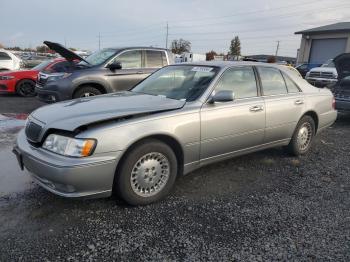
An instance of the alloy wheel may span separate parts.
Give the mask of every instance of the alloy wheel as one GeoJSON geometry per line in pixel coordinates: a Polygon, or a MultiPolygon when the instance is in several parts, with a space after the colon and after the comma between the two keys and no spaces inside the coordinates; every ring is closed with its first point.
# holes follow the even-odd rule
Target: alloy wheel
{"type": "Polygon", "coordinates": [[[151,152],[143,156],[137,161],[132,170],[130,178],[130,182],[133,190],[136,194],[142,197],[149,197],[155,195],[161,191],[165,186],[169,178],[170,172],[170,164],[168,159],[162,154],[158,152],[151,152]]]}

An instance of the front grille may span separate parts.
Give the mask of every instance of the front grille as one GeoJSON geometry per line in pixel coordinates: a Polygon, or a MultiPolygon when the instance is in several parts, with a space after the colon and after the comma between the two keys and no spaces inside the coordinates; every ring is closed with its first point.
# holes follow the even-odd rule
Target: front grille
{"type": "Polygon", "coordinates": [[[316,72],[310,72],[309,77],[324,78],[328,79],[330,78],[334,78],[333,73],[331,72],[320,72],[314,71],[316,72]]]}
{"type": "Polygon", "coordinates": [[[27,137],[27,139],[34,143],[39,142],[39,140],[42,128],[41,126],[33,122],[29,121],[27,124],[25,129],[25,133],[27,137]]]}

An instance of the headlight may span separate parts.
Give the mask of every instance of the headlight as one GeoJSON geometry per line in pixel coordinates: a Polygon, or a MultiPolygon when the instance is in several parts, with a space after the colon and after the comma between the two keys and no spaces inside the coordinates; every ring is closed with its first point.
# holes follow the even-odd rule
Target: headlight
{"type": "Polygon", "coordinates": [[[8,76],[4,75],[6,76],[0,76],[0,80],[10,80],[16,78],[13,76],[8,76]]]}
{"type": "Polygon", "coordinates": [[[307,72],[305,77],[309,77],[310,73],[311,72],[307,72]]]}
{"type": "Polygon", "coordinates": [[[62,155],[74,157],[83,157],[90,156],[93,152],[96,146],[96,140],[92,139],[79,139],[58,135],[54,134],[50,134],[46,139],[42,147],[47,150],[62,155]]]}
{"type": "Polygon", "coordinates": [[[49,76],[47,81],[54,81],[65,78],[69,77],[72,74],[70,73],[60,73],[58,74],[54,74],[49,76]]]}

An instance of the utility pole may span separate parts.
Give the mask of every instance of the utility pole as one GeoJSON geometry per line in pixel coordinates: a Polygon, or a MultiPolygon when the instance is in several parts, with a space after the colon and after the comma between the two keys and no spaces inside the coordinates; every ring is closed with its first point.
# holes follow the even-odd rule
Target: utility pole
{"type": "Polygon", "coordinates": [[[166,24],[166,45],[165,46],[167,50],[168,47],[168,30],[169,32],[168,21],[166,24]]]}
{"type": "Polygon", "coordinates": [[[99,31],[98,39],[99,51],[101,47],[101,43],[100,39],[101,39],[100,33],[99,31]]]}
{"type": "Polygon", "coordinates": [[[275,55],[276,57],[278,55],[279,47],[280,42],[278,39],[277,44],[275,55]]]}

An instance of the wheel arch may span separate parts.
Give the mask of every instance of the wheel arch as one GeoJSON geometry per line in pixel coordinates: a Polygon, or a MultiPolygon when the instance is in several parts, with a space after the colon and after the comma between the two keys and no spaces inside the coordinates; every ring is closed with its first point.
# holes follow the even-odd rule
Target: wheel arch
{"type": "Polygon", "coordinates": [[[106,94],[108,91],[108,90],[103,84],[95,82],[88,82],[84,83],[81,83],[75,87],[73,92],[72,97],[74,97],[75,93],[82,89],[83,88],[88,86],[93,87],[99,90],[102,94],[106,94]]]}
{"type": "Polygon", "coordinates": [[[184,164],[184,151],[180,143],[177,139],[170,135],[166,134],[153,134],[138,139],[131,143],[122,155],[116,167],[114,181],[115,181],[118,171],[125,160],[129,152],[136,147],[141,143],[147,140],[152,139],[157,140],[164,143],[170,147],[174,152],[178,162],[178,176],[182,175],[183,174],[184,164]]]}
{"type": "Polygon", "coordinates": [[[312,110],[308,110],[310,111],[305,112],[302,117],[308,115],[306,116],[310,116],[314,121],[315,125],[315,133],[317,133],[319,122],[319,118],[316,112],[312,110]]]}

